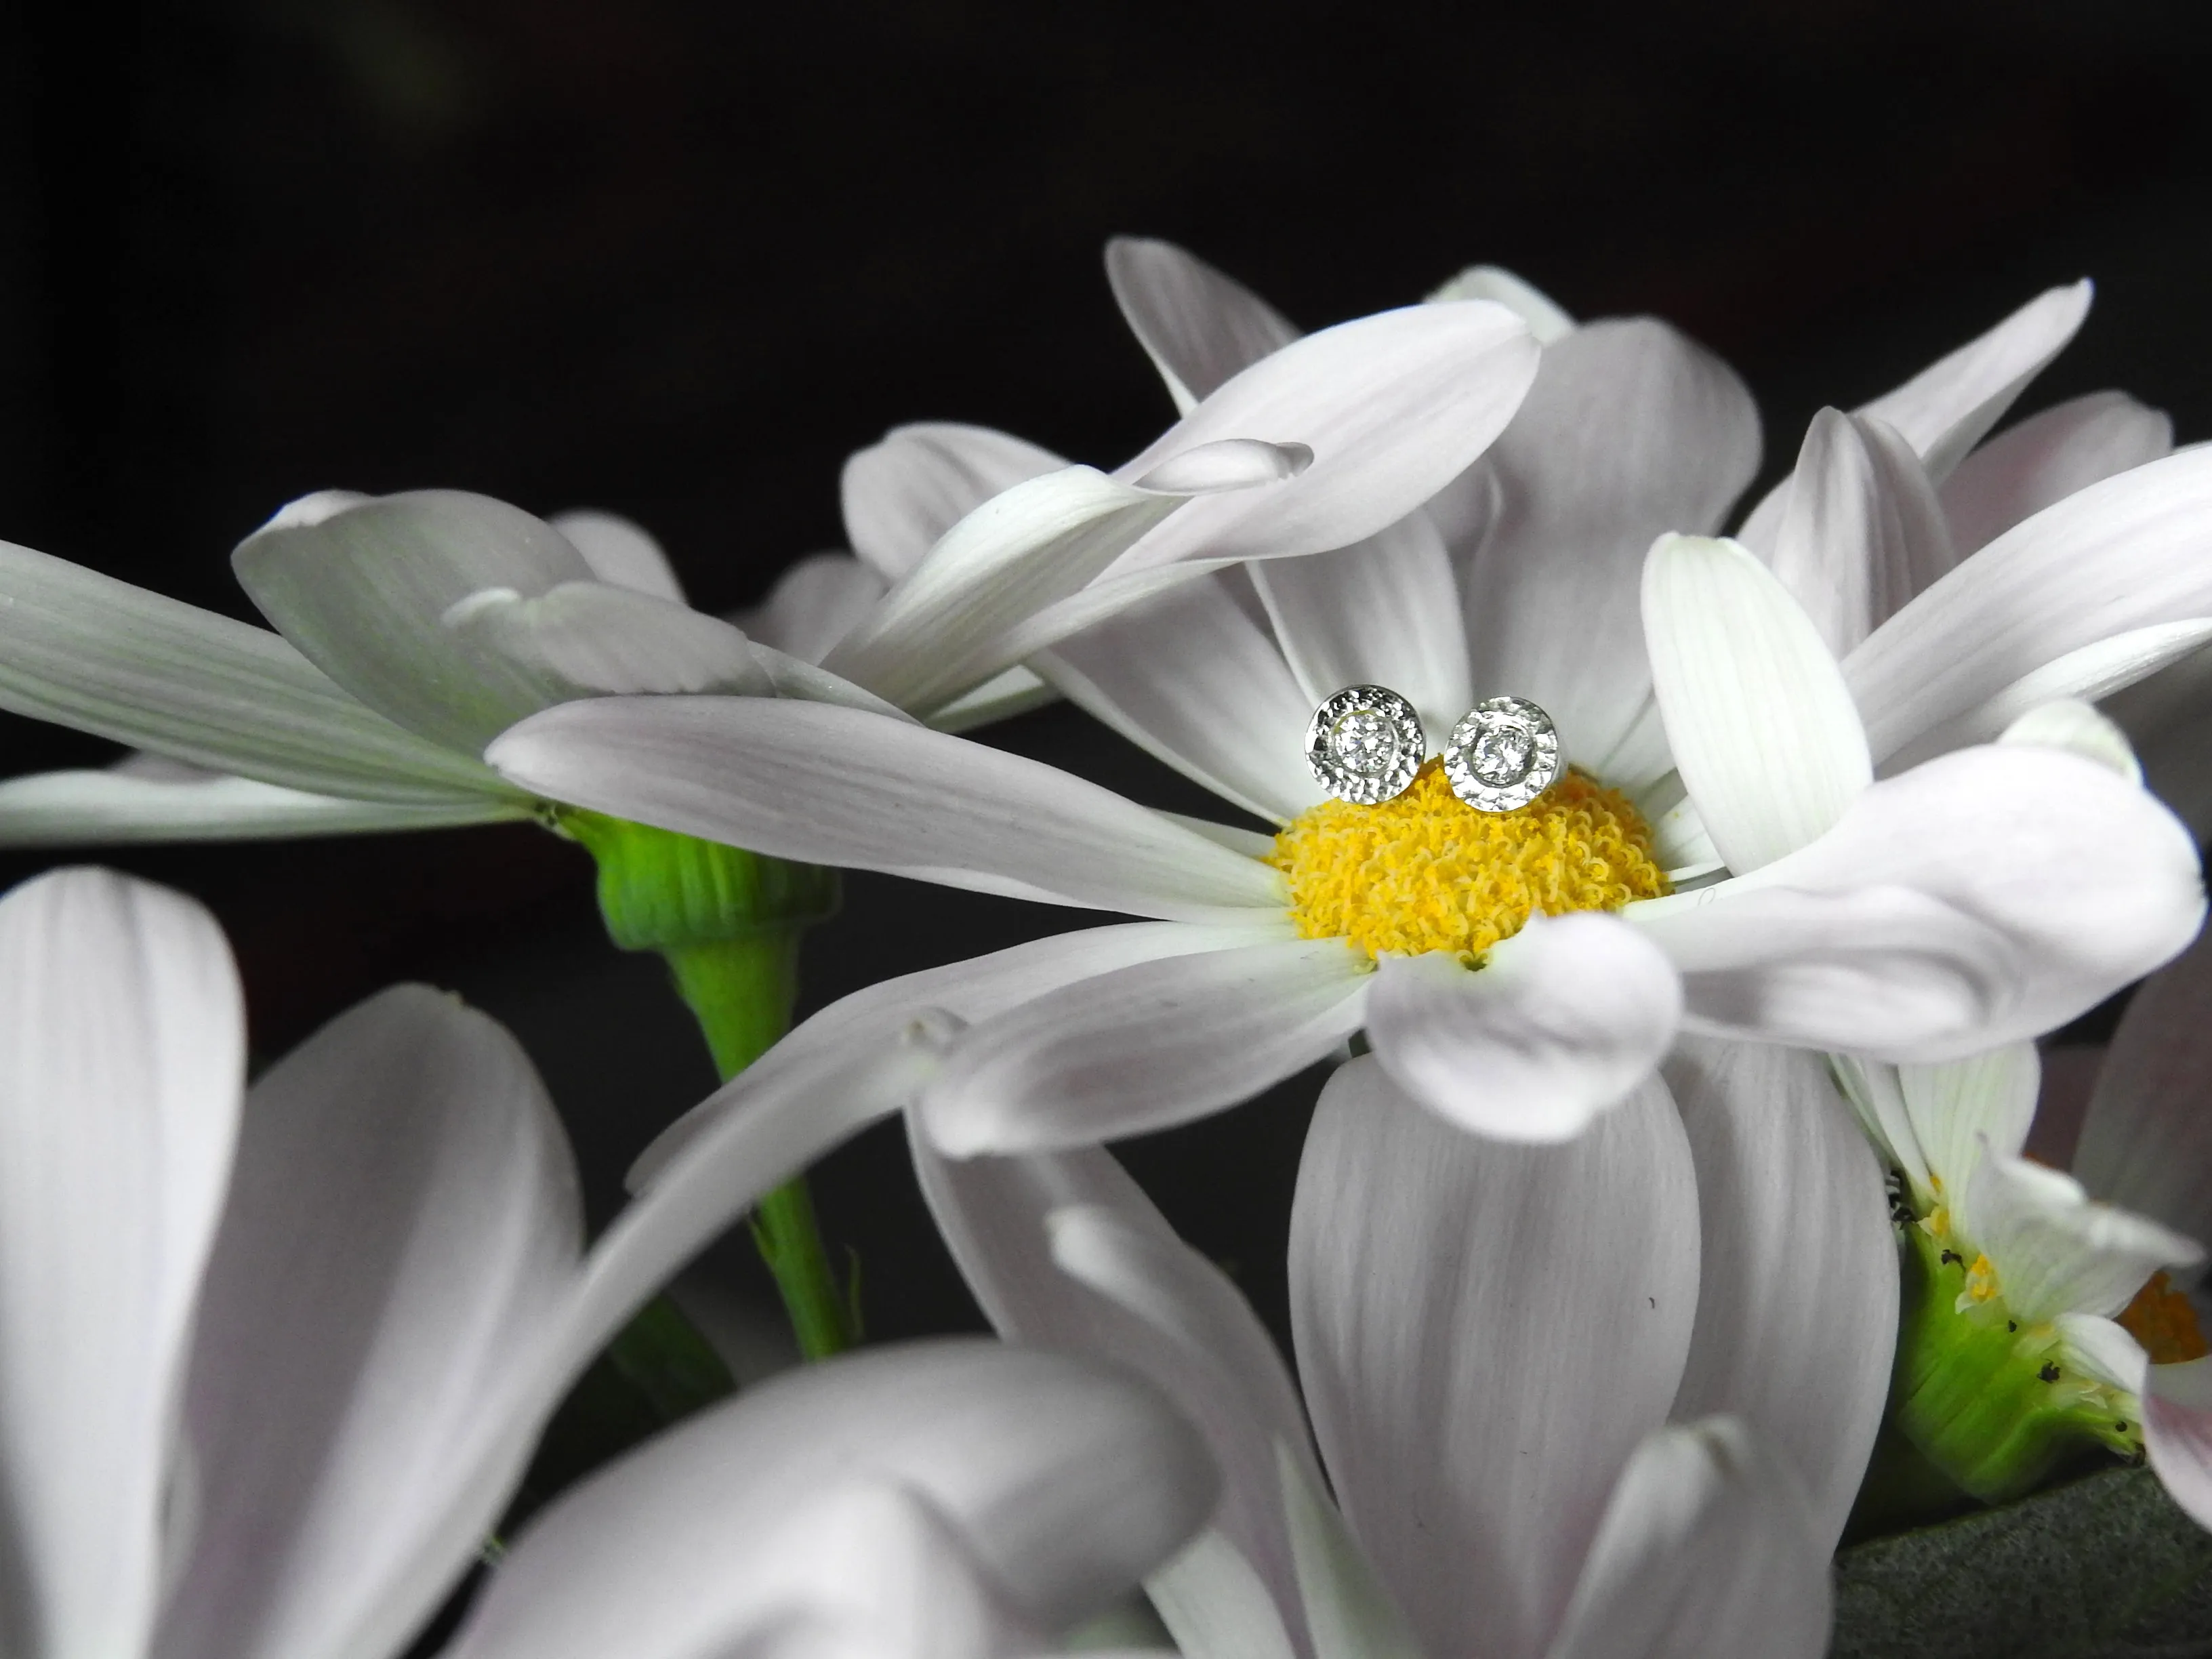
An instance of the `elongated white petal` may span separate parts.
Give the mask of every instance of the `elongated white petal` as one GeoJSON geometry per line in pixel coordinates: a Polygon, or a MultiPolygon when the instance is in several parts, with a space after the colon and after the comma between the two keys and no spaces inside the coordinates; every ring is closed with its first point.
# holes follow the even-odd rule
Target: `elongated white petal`
{"type": "Polygon", "coordinates": [[[1560,1620],[1607,1494],[1636,1443],[1662,1421],[1680,1376],[1697,1298],[1698,1244],[1695,1179],[1680,1121],[1657,1079],[1575,1141],[1548,1148],[1504,1146],[1459,1133],[1401,1094],[1370,1056],[1348,1062],[1324,1089],[1302,1164],[1291,1230],[1292,1317],[1301,1375],[1325,1463],[1346,1516],[1429,1653],[1534,1659],[1560,1620]]]}
{"type": "Polygon", "coordinates": [[[1681,1011],[1681,984],[1663,954],[1632,926],[1602,913],[1583,912],[1552,919],[1533,915],[1522,932],[1492,949],[1480,969],[1471,971],[1448,952],[1382,960],[1367,1006],[1370,1036],[1381,1065],[1406,1093],[1462,1128],[1508,1141],[1558,1142],[1582,1133],[1594,1117],[1626,1100],[1654,1070],[1672,1041],[1681,1011]]]}
{"type": "MultiPolygon", "coordinates": [[[[861,1607],[909,1559],[899,1528],[848,1531],[852,1548],[791,1550],[779,1538],[785,1523],[827,1493],[870,1488],[924,1505],[949,1547],[925,1553],[944,1571],[962,1563],[1036,1632],[1056,1632],[1102,1609],[1197,1530],[1214,1499],[1215,1480],[1201,1441],[1163,1400],[1130,1380],[1066,1358],[967,1339],[856,1354],[774,1380],[657,1439],[568,1494],[526,1534],[496,1574],[453,1652],[459,1656],[591,1659],[616,1651],[655,1659],[750,1650],[786,1621],[861,1607]]],[[[945,1649],[893,1626],[894,1652],[951,1659],[945,1649]]],[[[912,1612],[928,1615],[932,1598],[917,1584],[908,1597],[912,1612]]]]}
{"type": "Polygon", "coordinates": [[[1326,1055],[1360,1027],[1367,960],[1340,939],[1273,941],[1132,966],[1038,996],[966,1033],[922,1101],[922,1119],[933,1142],[951,1155],[1051,1149],[1091,1143],[1183,1122],[1241,1101],[1326,1055]]]}
{"type": "Polygon", "coordinates": [[[512,795],[486,767],[390,722],[343,690],[279,635],[139,589],[30,550],[0,544],[0,708],[167,754],[189,763],[301,790],[393,803],[448,805],[469,795],[512,795]]]}
{"type": "Polygon", "coordinates": [[[427,490],[358,501],[328,512],[282,512],[240,544],[233,556],[234,571],[258,608],[289,640],[349,692],[402,726],[453,749],[473,755],[501,728],[571,692],[541,666],[522,664],[447,625],[448,611],[473,594],[501,587],[533,599],[564,583],[592,580],[592,567],[553,527],[503,502],[461,491],[427,490]]]}
{"type": "Polygon", "coordinates": [[[1576,330],[1574,319],[1545,294],[1509,270],[1491,264],[1478,264],[1466,268],[1424,297],[1430,302],[1487,299],[1507,306],[1523,319],[1540,344],[1552,345],[1576,330]]]}
{"type": "Polygon", "coordinates": [[[1674,757],[1704,826],[1732,871],[1747,874],[1805,846],[1832,827],[1873,779],[1866,736],[1834,658],[1813,623],[1780,580],[1739,544],[1669,535],[1654,544],[1644,570],[1643,603],[1653,681],[1674,757]]]}
{"type": "Polygon", "coordinates": [[[2041,746],[2065,750],[2102,765],[2131,784],[2142,785],[2142,771],[2123,729],[2088,702],[2070,698],[2039,705],[2011,723],[1998,738],[1999,743],[2041,746]]]}
{"type": "Polygon", "coordinates": [[[1925,1169],[1936,1180],[1928,1183],[1933,1195],[1957,1207],[1962,1230],[1971,1234],[1972,1179],[1985,1145],[1999,1157],[2019,1157],[2035,1113],[2041,1082],[2041,1064],[2034,1043],[2015,1041],[1960,1060],[1930,1065],[1908,1065],[1897,1068],[1898,1090],[1925,1169]]]}
{"type": "Polygon", "coordinates": [[[1146,1577],[1146,1594],[1185,1659],[1299,1659],[1274,1596],[1244,1555],[1218,1529],[1205,1530],[1174,1559],[1146,1577]]]}
{"type": "Polygon", "coordinates": [[[452,1457],[517,1352],[539,1340],[580,1254],[581,1217],[573,1163],[552,1105],[520,1047],[494,1022],[424,987],[402,987],[369,1000],[326,1027],[258,1081],[246,1103],[230,1200],[206,1277],[184,1412],[198,1496],[197,1522],[167,1610],[158,1652],[166,1659],[388,1653],[434,1610],[507,1496],[502,1489],[441,1492],[452,1457]]]}
{"type": "Polygon", "coordinates": [[[750,645],[751,658],[764,675],[775,696],[829,703],[901,722],[912,722],[912,717],[870,691],[825,669],[754,641],[750,645]]]}
{"type": "Polygon", "coordinates": [[[174,1409],[202,1269],[215,1235],[232,1158],[244,1066],[244,1023],[236,975],[219,928],[200,907],[175,894],[100,870],[69,870],[25,884],[0,901],[0,1494],[10,1519],[0,1554],[9,1589],[9,1644],[31,1656],[143,1652],[161,1589],[160,1547],[174,1409]]]}
{"type": "Polygon", "coordinates": [[[1284,1506],[1295,1552],[1301,1594],[1316,1659],[1420,1659],[1420,1649],[1404,1618],[1329,1498],[1320,1490],[1309,1462],[1279,1446],[1284,1506]]]}
{"type": "Polygon", "coordinates": [[[1306,336],[1234,375],[1115,476],[1138,481],[1175,455],[1227,438],[1307,447],[1316,459],[1299,476],[1274,487],[1200,497],[1153,529],[1125,553],[1114,568],[1121,574],[1197,557],[1224,560],[1300,555],[1346,546],[1382,531],[1419,506],[1487,448],[1517,407],[1535,374],[1538,349],[1518,319],[1501,306],[1471,301],[1387,311],[1306,336]]]}
{"type": "Polygon", "coordinates": [[[880,442],[850,456],[842,475],[842,509],[848,538],[858,557],[888,585],[902,580],[953,526],[985,501],[1014,485],[1067,466],[1064,459],[1024,441],[988,428],[939,422],[894,428],[880,442]]]}
{"type": "Polygon", "coordinates": [[[2168,1495],[2201,1526],[2212,1530],[2212,1357],[2185,1363],[2150,1367],[2142,1402],[2146,1452],[2168,1495]]]}
{"type": "Polygon", "coordinates": [[[1036,668],[1079,707],[1231,803],[1264,818],[1285,822],[1323,798],[1304,760],[1304,734],[1315,705],[1294,678],[1273,639],[1238,606],[1218,578],[1205,578],[1182,585],[1097,627],[1070,637],[1036,660],[1036,668]]]}
{"type": "Polygon", "coordinates": [[[1267,608],[1285,659],[1311,708],[1350,684],[1385,684],[1413,703],[1437,746],[1474,701],[1459,592],[1449,551],[1425,514],[1417,511],[1361,544],[1302,559],[1267,561],[1251,565],[1249,573],[1267,608]]]}
{"type": "Polygon", "coordinates": [[[1898,1311],[1898,1266],[1881,1170],[1821,1058],[1802,1051],[1691,1037],[1680,1042],[1664,1071],[1686,1127],[1697,1172],[1702,1265],[1696,1321],[1686,1370],[1671,1412],[1677,1422],[1724,1412],[1745,1420],[1793,1472],[1810,1503],[1808,1522],[1823,1559],[1833,1548],[1857,1492],[1887,1401],[1898,1311]]]}
{"type": "Polygon", "coordinates": [[[2205,1259],[2203,1245],[2133,1212],[2094,1202],[2071,1176],[1985,1150],[1972,1176],[1971,1242],[1989,1256],[2008,1304],[2023,1322],[2040,1322],[2066,1311],[2110,1316],[2122,1310],[2154,1271],[2167,1267],[2194,1268],[2205,1259]]]}
{"type": "Polygon", "coordinates": [[[1632,730],[1650,689],[1638,585],[1646,552],[1662,532],[1712,531],[1759,465],[1758,415],[1746,388],[1725,363],[1674,330],[1650,319],[1588,325],[1548,348],[1534,387],[1486,463],[1498,477],[1498,513],[1462,584],[1477,692],[1527,696],[1550,712],[1577,762],[1627,787],[1646,780],[1626,778],[1612,757],[1632,730]]]}
{"type": "Polygon", "coordinates": [[[1827,1651],[1831,1633],[1830,1537],[1809,1510],[1788,1462],[1755,1431],[1733,1418],[1719,1417],[1659,1431],[1639,1445],[1615,1486],[1568,1614],[1547,1659],[1817,1659],[1827,1651]]]}
{"type": "Polygon", "coordinates": [[[1074,465],[1030,480],[994,496],[957,522],[825,659],[824,665],[902,706],[919,710],[956,695],[1008,665],[994,650],[1003,635],[1048,605],[1082,589],[1152,526],[1185,504],[1188,496],[1139,487],[1074,465]]]}
{"type": "Polygon", "coordinates": [[[824,551],[799,560],[781,576],[761,606],[730,618],[751,638],[807,662],[818,662],[877,605],[888,584],[875,570],[849,554],[824,551]]]}
{"type": "MultiPolygon", "coordinates": [[[[1889,755],[1881,769],[1898,772],[1939,753],[1996,738],[2037,710],[2062,700],[2096,701],[2120,692],[2116,711],[2128,709],[2134,695],[2170,665],[2185,673],[2190,660],[2212,636],[2212,618],[2195,617],[2126,631],[2075,649],[2033,669],[1960,714],[1923,730],[1889,755]]],[[[2131,710],[2124,724],[2136,725],[2131,710]]]]}
{"type": "Polygon", "coordinates": [[[1038,763],[855,710],[781,699],[659,697],[580,702],[550,710],[501,737],[487,755],[505,774],[566,801],[777,856],[916,875],[988,890],[1010,883],[1071,902],[1178,919],[1232,920],[1239,910],[1279,908],[1283,902],[1278,873],[1178,827],[1109,792],[1038,763]]]}
{"type": "Polygon", "coordinates": [[[773,687],[741,631],[717,617],[626,588],[592,580],[560,583],[537,597],[525,597],[509,587],[491,588],[471,594],[448,609],[442,621],[453,633],[541,680],[562,696],[696,692],[768,695],[773,687]]]}
{"type": "MultiPolygon", "coordinates": [[[[1213,1520],[1223,1548],[1259,1581],[1259,1599],[1279,1610],[1256,1622],[1300,1625],[1296,1577],[1284,1522],[1275,1448],[1279,1441],[1312,1468],[1299,1395],[1271,1340],[1249,1304],[1215,1266],[1185,1244],[1110,1154],[1098,1147],[1012,1158],[946,1158],[920,1133],[909,1136],[921,1189],[963,1277],[999,1333],[1012,1341],[1104,1359],[1135,1370],[1157,1384],[1199,1426],[1225,1478],[1222,1505],[1213,1520]]],[[[1188,1570],[1193,1577],[1235,1576],[1237,1567],[1200,1564],[1188,1570]]]]}
{"type": "Polygon", "coordinates": [[[186,778],[149,778],[110,770],[72,770],[27,775],[0,781],[0,847],[76,846],[308,836],[447,827],[528,816],[530,806],[520,798],[488,793],[460,795],[450,805],[398,805],[313,794],[244,778],[195,771],[186,778]]]}
{"type": "Polygon", "coordinates": [[[1942,506],[1918,458],[1897,431],[1877,419],[1826,409],[1814,416],[1790,486],[1789,501],[1769,562],[1775,574],[1806,609],[1832,653],[1840,656],[1957,563],[1957,556],[1942,506]]]}
{"type": "Polygon", "coordinates": [[[2058,1356],[2065,1368],[2141,1397],[2148,1387],[2148,1357],[2133,1336],[2114,1321],[2095,1316],[2066,1312],[2052,1321],[2059,1334],[2058,1356]]]}
{"type": "Polygon", "coordinates": [[[638,524],[624,517],[597,509],[576,509],[556,514],[548,521],[583,558],[596,580],[682,605],[685,601],[681,583],[656,538],[638,524]]]}
{"type": "Polygon", "coordinates": [[[1650,927],[1685,975],[1689,1018],[1709,1028],[1901,1060],[1944,1060],[2056,1028],[2175,954],[2191,939],[2203,915],[2203,890],[2187,833],[2164,807],[2100,765],[2062,750],[2002,744],[1954,752],[1872,787],[1820,840],[1755,873],[1698,893],[1630,906],[1626,915],[1650,927]]]}
{"type": "MultiPolygon", "coordinates": [[[[2033,299],[1987,332],[1948,355],[1903,385],[1860,407],[1855,413],[1880,419],[1899,432],[1922,459],[1931,479],[1941,485],[2008,409],[2022,390],[2071,339],[2087,314],[2093,287],[2085,280],[2068,287],[2054,288],[2033,299]]],[[[1787,479],[1762,500],[1738,533],[1741,539],[1762,552],[1772,548],[1791,486],[1787,479]]]]}
{"type": "MultiPolygon", "coordinates": [[[[2082,489],[2006,532],[1897,613],[1850,653],[1844,665],[1878,761],[1925,732],[1966,714],[2024,677],[2081,648],[2144,627],[2212,616],[2212,568],[2201,557],[2202,526],[2212,507],[2212,449],[2184,451],[2082,489]]],[[[2047,689],[2042,696],[2105,694],[2100,690],[2047,689]]]]}
{"type": "Polygon", "coordinates": [[[1105,261],[1109,281],[1123,318],[1164,380],[1179,415],[1187,415],[1197,404],[1239,372],[1297,338],[1299,331],[1264,301],[1240,283],[1172,243],[1150,239],[1115,236],[1106,245],[1105,261]]]}
{"type": "Polygon", "coordinates": [[[2172,448],[2172,422],[2166,412],[2147,407],[2120,391],[2106,391],[2078,397],[2023,419],[1967,455],[1943,485],[1940,498],[1960,554],[1970,554],[2023,520],[2093,483],[2164,456],[2172,448]]]}
{"type": "Polygon", "coordinates": [[[2203,1172],[2212,1165],[2212,1113],[2203,1109],[2212,1083],[2212,943],[2200,938],[2186,952],[2145,981],[2128,1006],[2094,1081],[2072,1164],[2073,1172],[2096,1197],[2154,1218],[2185,1235],[2212,1243],[2212,1194],[2203,1172]]]}
{"type": "Polygon", "coordinates": [[[760,1058],[738,1079],[678,1121],[649,1146],[629,1173],[632,1186],[649,1182],[683,1146],[761,1091],[848,1056],[890,1043],[920,1016],[938,1010],[964,1024],[977,1024],[1047,992],[1140,963],[1291,937],[1288,921],[1276,918],[1244,928],[1158,922],[1086,927],[878,983],[847,996],[814,1014],[760,1058]]]}
{"type": "Polygon", "coordinates": [[[1017,665],[1005,670],[947,703],[941,704],[929,713],[927,723],[938,731],[959,733],[1029,711],[1057,700],[1060,693],[1029,667],[1017,665]]]}

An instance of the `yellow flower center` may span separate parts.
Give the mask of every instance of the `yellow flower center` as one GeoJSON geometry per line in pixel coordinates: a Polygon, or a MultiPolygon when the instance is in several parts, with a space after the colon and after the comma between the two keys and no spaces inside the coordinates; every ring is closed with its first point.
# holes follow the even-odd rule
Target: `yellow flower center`
{"type": "Polygon", "coordinates": [[[2193,1308],[2185,1294],[2175,1288],[2167,1273],[2154,1273],[2117,1320],[2141,1345],[2153,1364],[2180,1363],[2204,1357],[2212,1348],[2208,1346],[2193,1308]]]}
{"type": "Polygon", "coordinates": [[[1507,814],[1479,812],[1454,796],[1437,759],[1429,760],[1403,794],[1373,806],[1331,800],[1309,810],[1277,835],[1269,862],[1285,873],[1292,895],[1292,913],[1302,936],[1346,938],[1370,956],[1452,951],[1471,965],[1493,945],[1519,931],[1531,914],[1620,908],[1633,900],[1664,896],[1670,886],[1653,857],[1650,830],[1626,797],[1573,770],[1529,805],[1507,814]]]}

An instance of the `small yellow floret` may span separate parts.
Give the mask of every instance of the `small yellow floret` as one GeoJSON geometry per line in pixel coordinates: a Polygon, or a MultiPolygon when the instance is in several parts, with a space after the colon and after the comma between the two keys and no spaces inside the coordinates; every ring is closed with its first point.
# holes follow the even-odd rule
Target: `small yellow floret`
{"type": "Polygon", "coordinates": [[[1451,951],[1472,966],[1493,945],[1519,931],[1531,914],[1619,908],[1634,900],[1664,896],[1670,887],[1653,857],[1649,829],[1626,797],[1573,770],[1528,806],[1504,815],[1479,812],[1454,796],[1438,761],[1431,759],[1401,795],[1371,807],[1333,799],[1309,811],[1277,835],[1270,862],[1285,873],[1293,896],[1293,915],[1304,937],[1345,937],[1371,956],[1451,951]]]}
{"type": "Polygon", "coordinates": [[[1978,1254],[1966,1274],[1963,1298],[1972,1304],[1984,1304],[1996,1297],[1999,1289],[1994,1266],[1986,1254],[1978,1254]]]}
{"type": "Polygon", "coordinates": [[[2167,1273],[2155,1272],[2118,1317],[2118,1322],[2136,1340],[2153,1364],[2175,1364],[2199,1358],[2212,1352],[2203,1334],[2192,1306],[2185,1294],[2175,1289],[2167,1273]]]}

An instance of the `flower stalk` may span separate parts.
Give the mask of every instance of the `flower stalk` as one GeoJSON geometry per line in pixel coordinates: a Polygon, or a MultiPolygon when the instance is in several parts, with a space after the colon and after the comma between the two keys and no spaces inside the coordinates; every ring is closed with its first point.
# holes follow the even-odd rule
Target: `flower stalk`
{"type": "MultiPolygon", "coordinates": [[[[550,826],[590,851],[599,867],[598,897],[611,939],[622,950],[657,951],[669,965],[678,993],[698,1022],[720,1077],[726,1080],[744,1069],[787,1030],[796,995],[798,953],[805,927],[835,913],[840,895],[836,874],[817,866],[783,860],[596,813],[566,807],[553,810],[550,826]]],[[[778,1286],[803,1356],[812,1361],[841,1352],[859,1340],[857,1310],[832,1268],[803,1175],[765,1194],[751,1218],[755,1241],[778,1286]]]]}

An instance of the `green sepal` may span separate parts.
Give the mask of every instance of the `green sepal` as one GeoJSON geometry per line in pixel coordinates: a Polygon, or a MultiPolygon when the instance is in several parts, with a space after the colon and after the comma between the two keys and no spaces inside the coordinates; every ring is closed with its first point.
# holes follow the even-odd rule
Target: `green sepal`
{"type": "Polygon", "coordinates": [[[1961,1253],[1916,1222],[1903,1226],[1901,1316],[1890,1405],[1891,1425],[1939,1472],[1971,1496],[1992,1504],[2020,1497],[2070,1462],[2104,1450],[2130,1457],[2141,1450],[2141,1429],[2132,1397],[2063,1365],[2058,1331],[2050,1322],[2030,1324],[2015,1318],[2001,1297],[1960,1308],[1969,1274],[1961,1253]]]}
{"type": "Polygon", "coordinates": [[[830,869],[786,860],[573,807],[552,808],[552,827],[590,850],[599,867],[599,902],[611,939],[623,950],[674,951],[742,939],[765,930],[795,932],[836,914],[841,898],[837,873],[830,869]]]}

